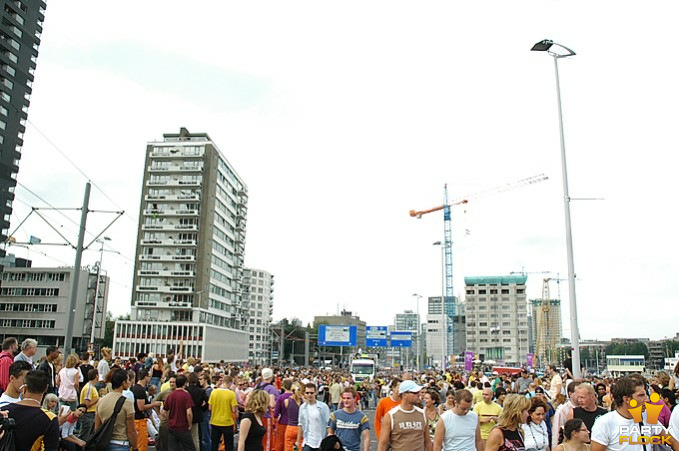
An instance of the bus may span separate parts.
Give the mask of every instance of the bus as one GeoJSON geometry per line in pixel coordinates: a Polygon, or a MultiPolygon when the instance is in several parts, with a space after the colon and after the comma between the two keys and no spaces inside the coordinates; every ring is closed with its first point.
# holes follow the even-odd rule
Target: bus
{"type": "Polygon", "coordinates": [[[372,382],[375,375],[376,367],[375,361],[370,359],[362,358],[351,360],[350,373],[354,382],[360,383],[366,380],[372,382]]]}

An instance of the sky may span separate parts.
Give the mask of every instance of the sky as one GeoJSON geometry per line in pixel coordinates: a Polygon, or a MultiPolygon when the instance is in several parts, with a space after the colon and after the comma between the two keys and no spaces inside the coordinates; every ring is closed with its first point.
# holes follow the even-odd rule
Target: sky
{"type": "MultiPolygon", "coordinates": [[[[452,210],[454,293],[463,297],[465,276],[488,276],[527,272],[529,298],[540,298],[544,271],[554,278],[568,277],[554,64],[547,54],[529,51],[535,42],[549,38],[574,50],[577,56],[559,60],[569,188],[571,204],[580,339],[621,337],[672,338],[679,330],[672,308],[678,300],[676,286],[679,219],[675,210],[679,73],[671,45],[679,40],[676,1],[590,1],[454,2],[443,1],[253,2],[193,1],[97,2],[77,0],[48,3],[21,161],[11,231],[25,219],[32,207],[80,207],[87,179],[93,182],[90,209],[126,212],[108,230],[103,265],[112,279],[108,308],[115,316],[129,312],[145,145],[185,126],[192,132],[207,132],[250,189],[245,265],[275,274],[274,319],[297,317],[305,323],[320,315],[348,309],[371,325],[392,325],[395,312],[416,308],[416,296],[439,296],[442,288],[441,250],[431,243],[444,239],[441,211],[414,220],[407,212],[441,206],[446,183],[451,201],[544,172],[545,182],[482,196],[452,210]]],[[[73,266],[75,250],[62,246],[9,247],[8,251],[34,260],[34,266],[73,266]]],[[[14,234],[20,242],[32,235],[50,243],[60,238],[33,213],[14,234]]],[[[52,224],[75,244],[79,211],[42,211],[52,224]]],[[[563,336],[570,337],[567,283],[551,283],[551,294],[563,299],[563,336]]],[[[88,215],[89,243],[115,216],[107,212],[88,215]]],[[[83,265],[93,265],[101,256],[96,242],[83,255],[83,265]]]]}

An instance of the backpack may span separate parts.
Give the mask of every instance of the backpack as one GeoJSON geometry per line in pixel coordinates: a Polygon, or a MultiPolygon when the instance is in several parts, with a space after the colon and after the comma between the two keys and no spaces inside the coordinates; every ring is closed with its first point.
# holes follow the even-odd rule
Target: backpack
{"type": "Polygon", "coordinates": [[[14,436],[14,429],[5,430],[3,438],[0,441],[0,451],[16,451],[14,436]]]}
{"type": "Polygon", "coordinates": [[[116,403],[114,410],[111,416],[103,423],[99,429],[98,428],[87,442],[84,448],[85,451],[104,451],[108,450],[117,416],[121,410],[124,403],[127,398],[125,396],[121,396],[116,403]]]}

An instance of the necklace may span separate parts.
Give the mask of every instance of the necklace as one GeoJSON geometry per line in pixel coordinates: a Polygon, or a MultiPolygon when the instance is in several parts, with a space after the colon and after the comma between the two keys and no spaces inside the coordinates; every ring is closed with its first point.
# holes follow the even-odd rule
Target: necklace
{"type": "Polygon", "coordinates": [[[23,401],[32,401],[36,403],[40,406],[42,406],[42,403],[39,401],[35,399],[31,398],[25,398],[27,397],[23,398],[23,401]]]}
{"type": "Polygon", "coordinates": [[[529,421],[528,425],[528,429],[532,438],[535,443],[538,450],[546,449],[547,445],[547,431],[543,430],[542,425],[543,424],[537,425],[540,432],[541,441],[539,443],[536,437],[533,432],[533,422],[529,421]],[[544,440],[544,443],[542,443],[542,440],[544,440]]]}

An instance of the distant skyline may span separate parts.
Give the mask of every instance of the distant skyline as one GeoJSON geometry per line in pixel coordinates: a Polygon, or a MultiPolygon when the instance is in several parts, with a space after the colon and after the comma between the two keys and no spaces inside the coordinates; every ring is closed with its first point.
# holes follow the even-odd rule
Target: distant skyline
{"type": "MultiPolygon", "coordinates": [[[[386,325],[398,311],[415,308],[414,292],[426,297],[441,295],[441,250],[431,244],[444,238],[441,212],[414,219],[407,212],[440,206],[446,182],[452,200],[544,172],[548,181],[476,199],[452,209],[454,293],[464,294],[464,277],[528,272],[528,298],[540,298],[543,271],[566,278],[565,238],[553,61],[547,55],[529,50],[535,42],[548,38],[572,48],[578,55],[559,62],[571,196],[604,200],[574,200],[571,206],[580,337],[586,339],[621,337],[672,338],[679,330],[671,310],[677,302],[679,219],[673,208],[679,183],[674,173],[678,165],[679,72],[664,43],[679,42],[679,31],[674,23],[679,5],[668,0],[637,3],[626,1],[551,1],[401,4],[387,1],[333,4],[304,1],[233,4],[210,0],[141,2],[130,9],[111,4],[75,0],[47,5],[10,230],[19,225],[33,206],[45,206],[31,192],[57,207],[80,207],[87,178],[95,182],[90,205],[95,210],[126,210],[126,214],[104,233],[111,238],[102,262],[111,277],[110,310],[115,316],[130,311],[136,233],[146,143],[185,127],[194,133],[207,132],[250,188],[245,265],[274,273],[274,319],[298,317],[306,324],[317,314],[334,313],[339,305],[357,313],[371,325],[386,325]]],[[[73,265],[74,251],[60,246],[7,247],[7,251],[34,260],[35,266],[73,265]]],[[[34,216],[15,233],[18,242],[37,235],[47,244],[61,238],[34,216]]],[[[55,228],[75,242],[79,212],[43,212],[55,228]]],[[[568,287],[561,285],[563,335],[569,337],[568,287]]],[[[98,212],[88,217],[88,231],[98,233],[111,218],[98,212]]],[[[100,259],[97,245],[83,256],[83,266],[100,259]]]]}

